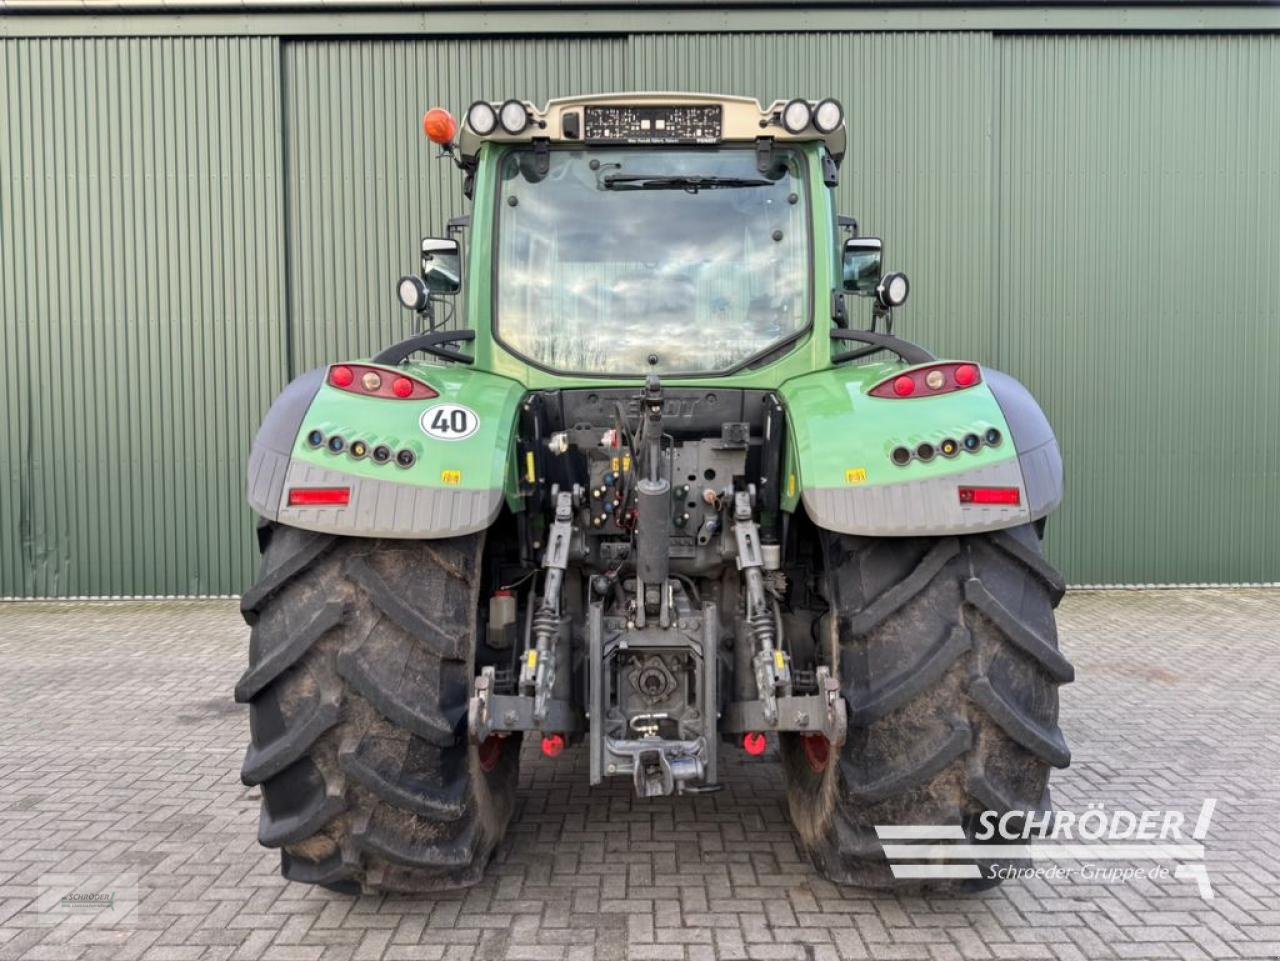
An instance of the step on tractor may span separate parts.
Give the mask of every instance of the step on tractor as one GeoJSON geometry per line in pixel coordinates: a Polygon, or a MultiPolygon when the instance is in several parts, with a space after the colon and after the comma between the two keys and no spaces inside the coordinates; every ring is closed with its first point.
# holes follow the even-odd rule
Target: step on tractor
{"type": "MultiPolygon", "coordinates": [[[[241,599],[251,630],[249,665],[234,694],[250,706],[251,738],[241,777],[261,791],[260,843],[280,850],[284,877],[344,891],[432,891],[477,883],[513,815],[523,740],[537,740],[546,765],[566,750],[578,755],[591,785],[624,778],[641,800],[684,794],[688,808],[715,804],[729,755],[779,763],[796,838],[825,878],[875,889],[921,885],[922,866],[947,862],[935,851],[905,867],[886,858],[883,827],[929,826],[976,846],[982,815],[1047,810],[1049,770],[1070,760],[1058,722],[1058,689],[1074,672],[1058,648],[1053,611],[1065,585],[1040,552],[1046,517],[1062,500],[1062,456],[1043,411],[1017,380],[972,360],[941,359],[893,334],[893,314],[909,296],[906,275],[884,271],[882,243],[834,208],[847,134],[840,102],[641,93],[473,103],[459,121],[438,107],[424,117],[425,134],[457,165],[472,211],[420,245],[420,268],[396,287],[416,333],[370,357],[338,361],[297,377],[270,407],[251,449],[246,498],[260,519],[261,574],[241,599]]],[[[996,883],[1012,862],[981,852],[934,884],[970,891],[996,883]]]]}

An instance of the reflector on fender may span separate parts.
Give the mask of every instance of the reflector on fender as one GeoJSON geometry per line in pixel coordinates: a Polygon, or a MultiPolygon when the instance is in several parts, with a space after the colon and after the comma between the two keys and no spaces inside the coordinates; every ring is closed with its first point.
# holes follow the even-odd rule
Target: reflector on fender
{"type": "Polygon", "coordinates": [[[350,499],[350,487],[331,487],[327,488],[293,488],[288,491],[288,506],[295,507],[348,506],[350,499]]]}
{"type": "Polygon", "coordinates": [[[960,504],[965,505],[982,505],[1019,506],[1021,502],[1020,497],[1020,489],[1016,487],[968,487],[962,486],[958,488],[960,504]]]}

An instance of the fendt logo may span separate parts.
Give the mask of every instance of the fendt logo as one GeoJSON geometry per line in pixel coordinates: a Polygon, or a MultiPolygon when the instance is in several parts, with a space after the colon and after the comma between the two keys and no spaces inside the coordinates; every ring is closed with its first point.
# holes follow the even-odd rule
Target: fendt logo
{"type": "Polygon", "coordinates": [[[1002,880],[1035,877],[1052,881],[1075,878],[1090,882],[1124,882],[1134,880],[1194,880],[1203,899],[1214,897],[1204,858],[1204,844],[1217,799],[1206,799],[1188,836],[1183,831],[1189,819],[1178,810],[1106,811],[1102,804],[1090,804],[1084,812],[1015,810],[1003,813],[988,811],[980,815],[971,839],[960,825],[876,825],[876,831],[896,879],[1002,880]],[[1095,862],[1139,862],[1125,865],[1095,862]]]}
{"type": "MultiPolygon", "coordinates": [[[[663,399],[662,410],[664,418],[688,419],[694,416],[698,407],[704,404],[715,404],[715,394],[710,394],[705,397],[667,397],[663,399]]],[[[630,418],[639,418],[642,414],[642,400],[636,396],[623,402],[624,410],[630,418]]]]}

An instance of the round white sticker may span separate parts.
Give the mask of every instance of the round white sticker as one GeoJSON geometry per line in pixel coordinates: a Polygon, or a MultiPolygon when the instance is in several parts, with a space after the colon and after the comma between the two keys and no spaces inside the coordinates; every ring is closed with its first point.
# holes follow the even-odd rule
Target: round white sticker
{"type": "Polygon", "coordinates": [[[465,406],[454,404],[443,404],[427,408],[421,416],[420,423],[422,430],[429,436],[438,440],[454,441],[466,439],[476,433],[481,422],[475,412],[465,406]]]}

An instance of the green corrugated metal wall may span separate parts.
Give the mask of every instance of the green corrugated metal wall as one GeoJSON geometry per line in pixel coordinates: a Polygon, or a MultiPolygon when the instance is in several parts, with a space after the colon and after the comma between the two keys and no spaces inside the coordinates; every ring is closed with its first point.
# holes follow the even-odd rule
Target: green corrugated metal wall
{"type": "Polygon", "coordinates": [[[0,595],[237,593],[252,574],[251,520],[240,499],[245,449],[259,416],[289,375],[336,356],[364,353],[407,332],[391,283],[414,264],[415,240],[464,210],[457,171],[429,151],[416,126],[426,104],[463,109],[473,98],[650,88],[840,97],[850,112],[851,145],[840,190],[842,207],[885,238],[892,263],[913,275],[913,298],[899,329],[943,351],[994,363],[1022,378],[1043,401],[1062,438],[1069,465],[1068,503],[1051,529],[1051,552],[1075,584],[1280,581],[1280,521],[1264,502],[1280,471],[1276,440],[1262,425],[1280,410],[1280,388],[1265,368],[1280,343],[1276,224],[1280,222],[1280,39],[1276,36],[1018,36],[966,33],[681,34],[528,39],[342,40],[0,40],[6,111],[0,122],[0,265],[7,445],[0,446],[0,595]]]}
{"type": "Polygon", "coordinates": [[[1054,557],[1075,581],[1143,583],[1280,581],[1280,517],[1273,500],[1280,485],[1280,381],[1273,372],[1280,342],[1280,38],[1270,37],[1025,37],[999,43],[994,283],[1000,336],[994,358],[1036,392],[1057,427],[1066,456],[1068,497],[1050,544],[1054,557]]]}
{"type": "Polygon", "coordinates": [[[280,82],[276,43],[260,39],[9,40],[0,44],[4,111],[0,118],[0,294],[3,310],[4,442],[1,446],[0,596],[227,592],[239,590],[254,562],[242,490],[246,440],[285,377],[283,175],[279,160],[280,82]]]}

